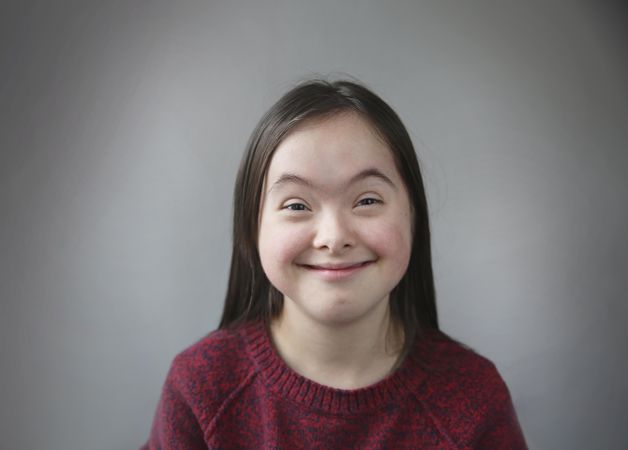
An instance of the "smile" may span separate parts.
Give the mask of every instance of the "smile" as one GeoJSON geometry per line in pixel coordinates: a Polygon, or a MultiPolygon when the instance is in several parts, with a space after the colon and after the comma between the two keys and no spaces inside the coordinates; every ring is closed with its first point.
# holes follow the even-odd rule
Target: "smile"
{"type": "Polygon", "coordinates": [[[347,278],[353,275],[374,262],[375,261],[366,261],[364,262],[355,263],[333,264],[310,265],[306,264],[297,264],[301,267],[327,280],[337,280],[347,278]]]}

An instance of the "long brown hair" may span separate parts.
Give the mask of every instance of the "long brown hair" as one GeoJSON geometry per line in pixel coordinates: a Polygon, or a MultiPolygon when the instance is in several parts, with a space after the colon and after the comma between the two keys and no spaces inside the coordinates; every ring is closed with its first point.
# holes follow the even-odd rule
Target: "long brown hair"
{"type": "Polygon", "coordinates": [[[261,319],[268,322],[279,314],[283,305],[283,296],[269,281],[263,271],[257,247],[260,205],[265,177],[275,150],[292,129],[307,120],[349,111],[358,113],[372,125],[391,150],[397,168],[408,190],[414,215],[413,240],[408,270],[390,295],[391,318],[402,324],[405,338],[403,352],[407,351],[421,332],[427,329],[438,329],[438,324],[431,256],[430,234],[426,196],[418,162],[412,142],[403,124],[391,107],[369,89],[352,81],[339,81],[311,80],[300,84],[281,97],[264,115],[251,135],[238,172],[234,193],[233,244],[229,281],[220,328],[224,328],[253,319],[261,319]]]}

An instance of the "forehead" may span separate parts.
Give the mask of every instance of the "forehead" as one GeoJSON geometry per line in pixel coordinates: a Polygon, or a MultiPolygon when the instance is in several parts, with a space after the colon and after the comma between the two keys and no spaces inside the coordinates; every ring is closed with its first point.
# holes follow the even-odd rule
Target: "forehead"
{"type": "Polygon", "coordinates": [[[369,122],[356,113],[348,112],[327,117],[308,120],[290,132],[276,149],[270,164],[267,177],[270,182],[287,172],[296,173],[318,178],[323,182],[333,182],[335,178],[348,177],[368,167],[376,167],[390,177],[399,178],[391,150],[369,122]]]}

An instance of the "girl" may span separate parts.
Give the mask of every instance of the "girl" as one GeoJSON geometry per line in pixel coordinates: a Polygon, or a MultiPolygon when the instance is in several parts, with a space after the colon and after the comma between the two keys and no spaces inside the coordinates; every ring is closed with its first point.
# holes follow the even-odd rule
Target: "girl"
{"type": "Polygon", "coordinates": [[[397,115],[384,101],[363,86],[347,81],[330,82],[315,80],[301,84],[287,93],[265,114],[252,135],[238,173],[235,189],[233,247],[229,284],[220,328],[178,355],[172,363],[156,413],[147,449],[249,448],[253,449],[340,448],[390,448],[455,449],[461,448],[526,449],[508,390],[492,363],[439,332],[432,271],[427,203],[417,160],[409,135],[397,115]]]}

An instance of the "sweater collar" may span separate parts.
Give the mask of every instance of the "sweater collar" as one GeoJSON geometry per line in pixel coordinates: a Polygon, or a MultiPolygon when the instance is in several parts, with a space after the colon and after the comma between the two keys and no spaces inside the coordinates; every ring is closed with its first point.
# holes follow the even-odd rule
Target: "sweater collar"
{"type": "Polygon", "coordinates": [[[367,387],[352,390],[338,389],[322,385],[300,375],[290,368],[279,355],[273,345],[266,325],[261,320],[242,325],[241,332],[249,355],[268,388],[277,394],[307,407],[331,413],[355,413],[380,408],[392,404],[399,404],[403,398],[418,393],[420,385],[425,381],[426,376],[417,358],[417,348],[410,352],[396,370],[380,381],[367,387]]]}

